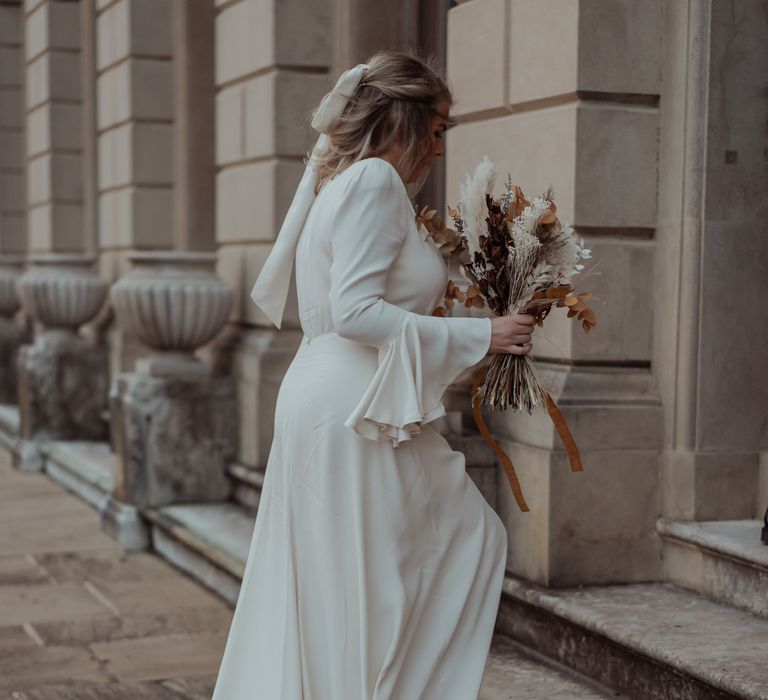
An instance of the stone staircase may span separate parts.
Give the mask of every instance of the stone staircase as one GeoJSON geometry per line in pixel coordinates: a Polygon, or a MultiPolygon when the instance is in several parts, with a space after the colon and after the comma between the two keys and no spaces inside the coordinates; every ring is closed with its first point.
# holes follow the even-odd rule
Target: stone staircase
{"type": "Polygon", "coordinates": [[[663,541],[666,582],[546,589],[510,575],[505,580],[497,628],[499,632],[534,650],[632,698],[657,700],[680,699],[748,698],[754,700],[768,698],[768,549],[760,540],[762,520],[695,522],[681,522],[659,519],[656,530],[663,541]]]}

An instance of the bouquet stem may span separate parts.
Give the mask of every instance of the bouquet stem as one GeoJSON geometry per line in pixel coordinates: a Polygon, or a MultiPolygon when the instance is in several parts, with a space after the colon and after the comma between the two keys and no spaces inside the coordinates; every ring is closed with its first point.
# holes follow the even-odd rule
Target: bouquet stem
{"type": "Polygon", "coordinates": [[[486,356],[482,362],[485,372],[477,391],[481,401],[492,410],[503,410],[510,406],[514,411],[525,410],[530,414],[535,407],[546,407],[549,390],[537,377],[532,364],[527,355],[518,355],[499,353],[486,356]]]}

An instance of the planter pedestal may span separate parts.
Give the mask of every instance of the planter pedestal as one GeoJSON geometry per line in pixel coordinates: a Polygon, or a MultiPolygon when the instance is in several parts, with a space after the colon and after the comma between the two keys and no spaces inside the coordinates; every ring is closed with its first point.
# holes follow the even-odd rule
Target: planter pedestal
{"type": "Polygon", "coordinates": [[[210,368],[192,354],[196,349],[216,337],[226,321],[234,298],[231,289],[214,275],[215,253],[141,253],[131,255],[132,269],[112,287],[111,295],[118,323],[153,351],[149,356],[138,360],[133,373],[118,373],[113,379],[110,396],[113,443],[118,457],[113,492],[102,514],[102,527],[129,549],[146,546],[146,532],[138,531],[135,511],[178,503],[226,500],[232,488],[226,469],[237,455],[237,402],[233,378],[211,376],[210,368]]]}
{"type": "Polygon", "coordinates": [[[91,271],[93,259],[85,256],[53,254],[31,258],[31,268],[18,278],[16,289],[23,308],[43,328],[33,344],[21,346],[18,356],[19,406],[22,468],[34,471],[43,469],[43,460],[36,447],[39,440],[107,440],[108,424],[105,418],[108,394],[108,353],[105,345],[96,346],[77,334],[77,328],[94,317],[102,307],[108,286],[91,271]]]}

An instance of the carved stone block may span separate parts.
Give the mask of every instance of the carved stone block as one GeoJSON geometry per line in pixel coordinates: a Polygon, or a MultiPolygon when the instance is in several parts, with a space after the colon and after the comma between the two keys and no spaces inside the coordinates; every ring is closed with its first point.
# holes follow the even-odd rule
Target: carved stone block
{"type": "Polygon", "coordinates": [[[34,344],[20,347],[18,359],[19,403],[21,424],[20,428],[21,436],[26,441],[42,439],[64,439],[107,440],[108,425],[103,416],[107,407],[108,377],[108,353],[105,345],[96,346],[70,330],[49,330],[40,335],[34,344]]]}
{"type": "Polygon", "coordinates": [[[0,317],[0,404],[15,404],[17,400],[17,355],[19,347],[23,340],[23,331],[17,324],[6,318],[0,317]]]}
{"type": "Polygon", "coordinates": [[[110,396],[113,438],[118,456],[118,472],[115,476],[113,497],[138,508],[157,507],[173,503],[223,500],[229,496],[231,485],[226,473],[226,466],[235,459],[237,450],[237,408],[234,381],[225,377],[161,377],[127,373],[115,376],[110,396]]]}

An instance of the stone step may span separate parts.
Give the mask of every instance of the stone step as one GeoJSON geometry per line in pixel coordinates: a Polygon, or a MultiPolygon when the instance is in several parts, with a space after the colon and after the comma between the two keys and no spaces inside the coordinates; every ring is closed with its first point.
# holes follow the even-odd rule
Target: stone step
{"type": "Polygon", "coordinates": [[[98,510],[102,510],[112,489],[117,457],[112,451],[108,442],[92,441],[60,441],[50,440],[39,443],[39,449],[44,459],[44,470],[54,480],[98,510]]]}
{"type": "Polygon", "coordinates": [[[188,504],[167,506],[160,508],[143,510],[142,514],[151,523],[151,539],[153,547],[160,555],[233,605],[236,601],[246,562],[256,516],[239,503],[222,503],[188,504]]]}
{"type": "Polygon", "coordinates": [[[493,639],[478,700],[550,700],[554,699],[583,700],[602,700],[606,698],[624,698],[625,696],[604,687],[564,666],[555,663],[551,660],[523,647],[504,635],[496,634],[493,639]]]}
{"type": "Polygon", "coordinates": [[[715,521],[708,522],[676,521],[662,519],[657,522],[657,530],[664,543],[665,574],[668,580],[680,586],[697,591],[713,599],[744,609],[761,616],[768,617],[768,547],[759,540],[763,523],[759,520],[715,521]]]}
{"type": "Polygon", "coordinates": [[[20,419],[18,406],[14,404],[0,404],[0,445],[1,445],[12,451],[16,448],[19,439],[20,419]]]}
{"type": "Polygon", "coordinates": [[[508,575],[504,582],[497,629],[526,646],[632,698],[655,700],[674,698],[689,700],[709,700],[728,698],[768,699],[768,621],[751,613],[712,601],[698,594],[667,583],[628,584],[557,589],[546,589],[508,575]]]}
{"type": "Polygon", "coordinates": [[[263,484],[265,474],[264,470],[246,466],[239,463],[232,463],[228,466],[227,471],[233,483],[233,492],[232,497],[236,503],[238,503],[255,516],[259,501],[263,484]]]}

